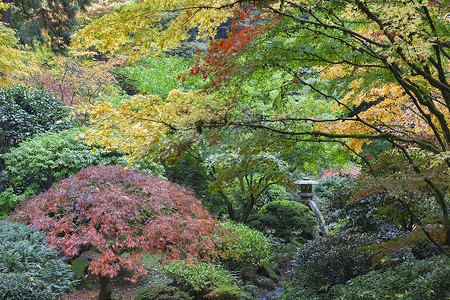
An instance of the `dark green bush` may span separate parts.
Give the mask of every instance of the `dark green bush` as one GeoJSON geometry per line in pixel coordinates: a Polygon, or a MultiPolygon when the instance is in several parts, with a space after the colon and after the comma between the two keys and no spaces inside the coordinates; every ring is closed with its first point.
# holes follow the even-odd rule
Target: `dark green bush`
{"type": "Polygon", "coordinates": [[[399,298],[404,299],[415,300],[419,299],[423,300],[428,299],[449,299],[450,295],[450,259],[447,257],[434,257],[434,258],[418,261],[418,260],[404,263],[386,271],[373,271],[348,281],[345,285],[339,285],[334,287],[335,294],[337,299],[353,300],[366,299],[395,299],[399,298]]]}
{"type": "Polygon", "coordinates": [[[72,127],[73,123],[69,119],[70,115],[68,110],[65,108],[63,103],[42,90],[30,90],[24,87],[0,88],[0,153],[6,153],[10,147],[15,147],[22,141],[36,134],[51,130],[56,131],[72,127]]]}
{"type": "Polygon", "coordinates": [[[277,201],[273,201],[263,206],[260,210],[258,214],[252,215],[250,216],[248,221],[250,226],[264,232],[271,233],[278,237],[286,239],[291,239],[293,234],[303,232],[312,233],[317,226],[317,220],[315,217],[313,212],[305,205],[295,201],[279,200],[277,201]]]}
{"type": "Polygon", "coordinates": [[[147,286],[138,291],[135,296],[135,300],[179,300],[181,299],[188,300],[195,299],[186,292],[182,291],[178,288],[173,286],[160,284],[158,285],[153,285],[147,286]]]}
{"type": "Polygon", "coordinates": [[[165,273],[177,284],[185,287],[191,295],[203,295],[217,299],[227,299],[231,300],[236,299],[240,299],[242,292],[238,286],[236,277],[232,275],[232,274],[221,266],[203,262],[176,261],[165,267],[165,273]]]}
{"type": "Polygon", "coordinates": [[[49,132],[38,135],[29,140],[22,142],[19,147],[13,149],[8,153],[1,155],[5,163],[6,177],[14,189],[15,194],[27,193],[25,194],[33,194],[44,191],[50,188],[56,180],[74,175],[80,170],[85,167],[96,165],[104,165],[124,163],[119,154],[115,153],[107,153],[101,149],[97,150],[92,147],[87,145],[82,139],[78,138],[80,132],[74,129],[58,132],[57,133],[49,132]]]}
{"type": "Polygon", "coordinates": [[[72,274],[69,268],[66,264],[56,257],[56,253],[47,246],[44,234],[36,229],[27,226],[22,224],[0,221],[0,299],[52,299],[64,292],[70,290],[75,282],[72,274]]]}
{"type": "Polygon", "coordinates": [[[319,238],[308,243],[303,246],[296,252],[295,261],[296,270],[294,272],[291,284],[286,289],[280,299],[320,299],[320,294],[327,294],[332,286],[345,283],[349,279],[365,274],[371,270],[372,260],[370,250],[362,250],[366,247],[377,243],[379,241],[375,237],[365,234],[336,234],[330,236],[319,238]]]}
{"type": "Polygon", "coordinates": [[[228,239],[225,243],[221,245],[219,250],[222,254],[219,258],[224,265],[231,269],[239,270],[254,266],[258,266],[269,261],[272,256],[273,258],[272,245],[269,239],[260,232],[250,228],[242,223],[238,223],[228,220],[224,222],[221,222],[221,226],[225,229],[231,231],[227,235],[228,239]]]}

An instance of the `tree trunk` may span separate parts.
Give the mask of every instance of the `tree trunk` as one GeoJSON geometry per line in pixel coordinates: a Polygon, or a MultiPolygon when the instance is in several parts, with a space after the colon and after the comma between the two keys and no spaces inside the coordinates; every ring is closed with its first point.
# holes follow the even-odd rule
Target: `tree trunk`
{"type": "Polygon", "coordinates": [[[97,300],[112,300],[112,288],[110,284],[110,277],[108,276],[103,276],[99,275],[99,281],[100,291],[97,300]]]}
{"type": "MultiPolygon", "coordinates": [[[[5,24],[6,26],[11,27],[11,8],[9,8],[5,10],[0,10],[0,17],[1,15],[0,22],[6,23],[5,24]]],[[[14,1],[10,0],[4,0],[3,3],[6,4],[10,4],[14,1]]]]}

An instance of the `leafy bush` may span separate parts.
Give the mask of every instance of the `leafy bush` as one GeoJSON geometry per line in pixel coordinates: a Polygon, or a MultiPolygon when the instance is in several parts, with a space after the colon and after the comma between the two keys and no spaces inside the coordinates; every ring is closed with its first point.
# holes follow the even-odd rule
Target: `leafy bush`
{"type": "Polygon", "coordinates": [[[237,284],[236,278],[231,273],[220,266],[204,262],[196,263],[198,262],[178,261],[172,263],[165,267],[166,274],[173,279],[176,283],[185,287],[193,295],[207,295],[204,297],[209,297],[219,299],[240,299],[241,292],[237,284]]]}
{"type": "Polygon", "coordinates": [[[261,231],[271,233],[278,237],[290,240],[294,232],[306,232],[311,233],[317,225],[317,220],[315,217],[313,212],[305,205],[295,201],[279,200],[268,203],[261,208],[258,214],[249,216],[249,225],[261,231]]]}
{"type": "Polygon", "coordinates": [[[373,271],[366,274],[350,280],[344,285],[335,286],[334,289],[337,299],[353,300],[364,299],[394,299],[398,298],[414,300],[419,299],[449,299],[450,295],[450,259],[447,257],[436,257],[426,260],[406,262],[386,271],[373,271]]]}
{"type": "Polygon", "coordinates": [[[73,275],[70,271],[69,267],[56,257],[55,252],[48,247],[45,241],[45,235],[36,229],[22,224],[12,223],[0,220],[0,299],[52,299],[64,292],[70,290],[74,283],[73,275]]]}
{"type": "Polygon", "coordinates": [[[280,299],[314,299],[318,293],[327,293],[332,286],[345,283],[349,279],[365,274],[369,272],[372,264],[371,253],[369,250],[363,250],[363,247],[372,245],[378,243],[377,239],[370,235],[364,234],[337,234],[320,238],[307,243],[296,252],[295,264],[298,268],[294,273],[291,285],[287,287],[280,299]]]}
{"type": "Polygon", "coordinates": [[[9,148],[18,146],[20,142],[36,134],[51,130],[57,131],[62,129],[66,129],[74,125],[68,119],[70,115],[69,112],[59,100],[51,96],[46,92],[42,90],[30,90],[24,87],[0,88],[0,153],[6,153],[9,148]]]}
{"type": "Polygon", "coordinates": [[[25,192],[28,194],[33,194],[44,191],[51,187],[56,180],[74,175],[83,168],[94,165],[124,164],[125,162],[118,153],[108,153],[101,149],[96,149],[89,146],[82,140],[77,137],[81,133],[74,129],[62,131],[59,133],[48,132],[34,137],[27,141],[21,143],[20,146],[3,155],[6,172],[6,176],[17,194],[25,192]]]}
{"type": "Polygon", "coordinates": [[[341,231],[348,230],[369,233],[367,232],[376,233],[379,237],[388,238],[393,238],[403,234],[402,230],[406,231],[412,229],[403,228],[400,224],[412,226],[411,220],[401,205],[393,205],[392,203],[384,193],[379,193],[369,196],[361,197],[354,201],[348,201],[354,199],[356,187],[355,180],[347,177],[349,176],[333,174],[321,179],[319,183],[314,189],[318,205],[321,209],[327,222],[337,229],[336,231],[341,231]]]}
{"type": "Polygon", "coordinates": [[[319,184],[314,187],[314,192],[317,204],[324,215],[327,224],[338,222],[343,218],[345,218],[345,213],[343,210],[343,204],[347,203],[352,197],[351,191],[354,187],[354,185],[350,179],[336,174],[333,174],[320,179],[319,184]]]}
{"type": "Polygon", "coordinates": [[[182,299],[189,300],[194,299],[186,292],[181,291],[179,288],[173,286],[165,285],[159,284],[161,285],[153,285],[147,286],[138,291],[135,296],[135,300],[178,300],[182,299]]]}
{"type": "Polygon", "coordinates": [[[224,244],[220,245],[221,256],[219,257],[226,266],[232,269],[242,269],[248,267],[260,265],[265,262],[268,262],[273,255],[272,250],[272,246],[270,240],[260,232],[251,228],[241,223],[237,223],[229,220],[221,223],[221,226],[230,232],[226,232],[227,240],[224,244]]]}
{"type": "Polygon", "coordinates": [[[11,210],[22,200],[25,198],[25,195],[16,195],[14,192],[13,188],[10,187],[0,193],[0,217],[2,217],[8,215],[11,210]]]}

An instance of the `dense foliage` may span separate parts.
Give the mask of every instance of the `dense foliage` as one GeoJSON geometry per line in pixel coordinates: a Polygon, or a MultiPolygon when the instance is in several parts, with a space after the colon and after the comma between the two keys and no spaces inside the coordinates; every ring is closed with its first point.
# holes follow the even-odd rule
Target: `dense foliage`
{"type": "Polygon", "coordinates": [[[259,231],[252,229],[241,223],[237,223],[229,220],[221,223],[221,225],[225,230],[227,238],[223,244],[219,246],[220,255],[217,259],[231,269],[239,269],[257,266],[269,261],[273,255],[271,241],[259,231]]]}
{"type": "Polygon", "coordinates": [[[135,298],[137,300],[175,300],[182,299],[189,300],[194,299],[186,292],[182,291],[178,288],[174,286],[160,285],[150,285],[143,288],[136,293],[135,298]]]}
{"type": "MultiPolygon", "coordinates": [[[[126,268],[133,280],[148,271],[150,259],[182,258],[164,270],[174,281],[170,286],[150,285],[140,295],[151,298],[155,292],[170,297],[185,297],[174,285],[196,297],[232,299],[249,296],[254,286],[240,290],[232,274],[238,274],[251,284],[272,289],[280,279],[274,271],[273,251],[281,270],[292,268],[292,281],[276,292],[281,299],[448,298],[448,258],[431,258],[438,251],[449,256],[450,237],[449,194],[450,94],[449,75],[450,0],[396,0],[388,1],[332,0],[231,2],[223,0],[128,1],[93,0],[89,12],[74,14],[92,2],[88,0],[0,0],[0,86],[16,80],[27,86],[47,89],[59,102],[42,92],[18,87],[0,90],[0,155],[0,215],[7,215],[19,200],[25,200],[12,218],[23,220],[45,231],[50,244],[73,258],[92,253],[92,263],[79,257],[71,262],[82,261],[76,275],[82,277],[88,264],[90,272],[99,275],[100,299],[112,299],[108,281],[126,268]],[[304,176],[321,178],[315,201],[333,230],[331,235],[316,239],[316,221],[309,209],[291,200],[298,200],[294,182],[304,176]],[[117,167],[90,167],[75,174],[84,166],[118,163],[114,151],[127,154],[128,167],[154,171],[195,191],[140,172],[117,167]],[[77,119],[90,128],[82,135],[88,145],[74,138],[73,131],[57,132],[72,125],[62,102],[74,109],[77,119]],[[40,51],[19,47],[18,40],[33,47],[38,39],[49,41],[40,51]],[[42,194],[26,200],[24,195],[48,190],[42,194]],[[314,239],[299,248],[303,236],[314,239]],[[221,225],[207,210],[225,221],[221,225]],[[73,31],[73,48],[67,49],[73,31]],[[71,176],[56,185],[55,180],[71,176]],[[75,28],[77,18],[83,25],[75,28]]],[[[29,282],[15,273],[6,275],[6,290],[18,280],[17,289],[25,288],[29,282]]],[[[33,277],[32,283],[40,290],[45,281],[33,277]]]]}
{"type": "Polygon", "coordinates": [[[0,299],[7,299],[15,300],[24,299],[33,299],[38,300],[52,299],[73,288],[74,282],[74,278],[69,268],[62,260],[57,258],[56,252],[47,246],[45,235],[35,228],[31,228],[23,224],[5,222],[0,220],[0,299]]]}
{"type": "Polygon", "coordinates": [[[69,177],[74,175],[83,168],[95,165],[125,164],[125,162],[118,153],[110,153],[106,152],[102,149],[97,149],[89,146],[79,137],[80,131],[72,129],[73,130],[65,130],[58,133],[50,132],[37,135],[30,139],[19,144],[17,148],[11,149],[11,151],[1,156],[4,160],[6,174],[6,178],[17,194],[24,193],[29,194],[33,194],[44,191],[51,187],[57,180],[69,177]]]}
{"type": "Polygon", "coordinates": [[[199,263],[192,263],[184,261],[177,261],[179,262],[174,262],[165,268],[165,272],[178,284],[185,286],[192,295],[203,295],[207,298],[214,298],[235,300],[240,299],[241,293],[240,289],[236,284],[237,279],[223,267],[203,262],[199,263]]]}
{"type": "Polygon", "coordinates": [[[30,90],[24,87],[0,88],[0,153],[5,153],[12,147],[18,146],[20,142],[36,134],[52,130],[56,131],[69,128],[73,125],[69,118],[69,111],[65,108],[63,103],[42,90],[30,90]]]}
{"type": "Polygon", "coordinates": [[[386,271],[372,271],[365,275],[349,280],[346,285],[335,286],[334,291],[337,299],[353,300],[362,299],[375,299],[398,298],[411,300],[420,299],[446,299],[450,296],[450,292],[448,288],[450,284],[450,262],[448,257],[437,256],[431,259],[407,262],[386,271]]]}
{"type": "Polygon", "coordinates": [[[299,202],[283,200],[276,201],[273,201],[266,204],[260,209],[258,214],[249,216],[249,225],[264,232],[271,233],[278,237],[290,240],[293,236],[294,233],[303,233],[301,232],[312,234],[317,227],[317,220],[315,217],[313,212],[305,205],[299,202]]]}
{"type": "Polygon", "coordinates": [[[293,282],[285,291],[282,296],[282,299],[313,299],[322,293],[327,293],[332,286],[339,284],[343,284],[348,280],[367,273],[371,270],[372,262],[371,251],[363,248],[365,246],[369,246],[378,242],[375,237],[365,234],[336,234],[326,237],[322,237],[308,243],[298,249],[294,257],[295,263],[298,268],[293,275],[293,282]]]}

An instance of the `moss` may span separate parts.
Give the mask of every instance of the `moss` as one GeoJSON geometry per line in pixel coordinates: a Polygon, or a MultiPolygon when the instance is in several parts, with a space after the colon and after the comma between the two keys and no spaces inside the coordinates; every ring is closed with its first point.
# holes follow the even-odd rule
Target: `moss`
{"type": "Polygon", "coordinates": [[[90,262],[84,259],[80,258],[75,258],[71,265],[71,269],[75,276],[75,278],[79,280],[79,283],[77,284],[77,288],[81,289],[82,288],[91,290],[94,289],[93,285],[87,280],[85,278],[86,273],[88,268],[90,264],[90,262]]]}

